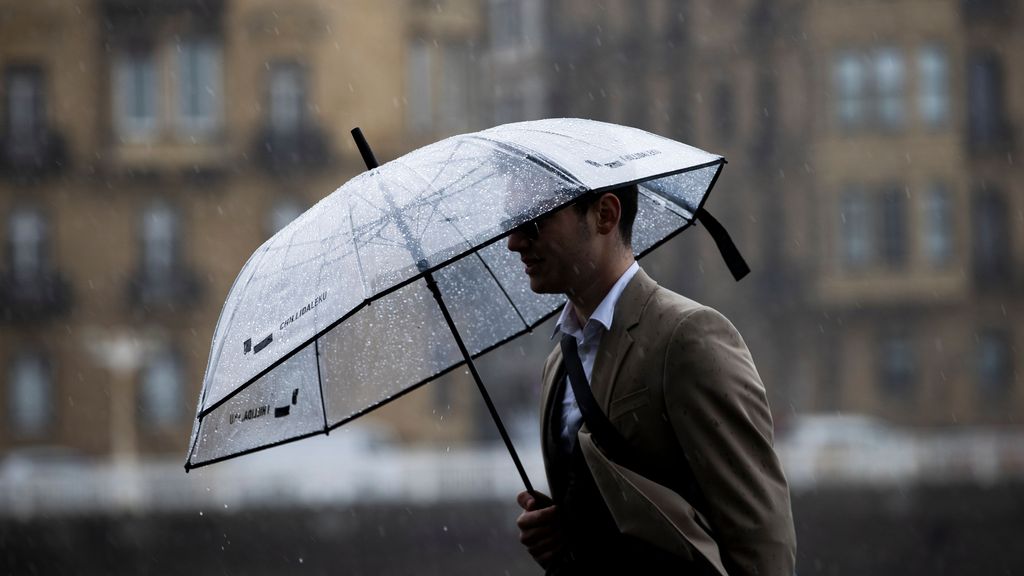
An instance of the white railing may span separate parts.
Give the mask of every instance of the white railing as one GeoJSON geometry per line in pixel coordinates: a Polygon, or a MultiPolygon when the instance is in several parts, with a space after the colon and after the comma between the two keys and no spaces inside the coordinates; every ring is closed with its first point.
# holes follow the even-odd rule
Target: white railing
{"type": "MultiPolygon", "coordinates": [[[[524,487],[504,447],[455,450],[393,449],[364,453],[343,453],[331,458],[319,458],[302,450],[289,452],[275,449],[185,473],[180,461],[141,459],[134,463],[104,461],[88,462],[6,463],[0,466],[0,516],[29,517],[44,515],[169,511],[190,511],[307,506],[353,502],[424,502],[502,499],[511,502],[524,487]]],[[[520,454],[537,489],[546,489],[539,452],[520,454]]]]}
{"type": "MultiPolygon", "coordinates": [[[[318,506],[359,502],[396,502],[421,503],[490,499],[512,502],[523,486],[505,448],[417,449],[343,449],[309,440],[191,471],[187,476],[178,460],[139,459],[133,462],[52,460],[43,462],[10,458],[0,461],[0,516],[27,518],[32,516],[121,513],[224,511],[228,509],[318,506]]],[[[1006,479],[1024,480],[1024,433],[1002,434],[940,434],[870,447],[838,446],[796,447],[780,441],[778,449],[792,489],[796,492],[815,486],[835,484],[907,485],[924,482],[953,482],[988,483],[1006,479]]],[[[547,490],[540,454],[536,451],[519,452],[534,485],[541,490],[547,490]]]]}

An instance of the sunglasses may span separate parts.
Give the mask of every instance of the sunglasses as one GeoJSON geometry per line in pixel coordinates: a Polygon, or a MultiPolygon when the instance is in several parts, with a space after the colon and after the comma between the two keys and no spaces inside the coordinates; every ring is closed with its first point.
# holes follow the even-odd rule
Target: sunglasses
{"type": "MultiPolygon", "coordinates": [[[[510,233],[518,233],[524,236],[531,241],[535,241],[539,239],[543,222],[554,213],[550,212],[524,223],[512,229],[510,233]]],[[[559,209],[564,209],[569,206],[582,204],[587,206],[598,197],[589,194],[585,194],[559,209]]]]}
{"type": "Polygon", "coordinates": [[[532,241],[538,240],[540,236],[540,219],[535,219],[522,224],[512,229],[511,233],[517,233],[522,235],[532,241]]]}

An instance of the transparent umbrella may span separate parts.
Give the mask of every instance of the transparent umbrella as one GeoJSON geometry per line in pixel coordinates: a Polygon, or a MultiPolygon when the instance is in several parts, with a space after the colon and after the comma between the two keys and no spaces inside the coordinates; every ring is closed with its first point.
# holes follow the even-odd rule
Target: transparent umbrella
{"type": "Polygon", "coordinates": [[[329,431],[467,363],[528,490],[533,489],[471,360],[533,328],[563,306],[564,296],[533,294],[518,258],[498,242],[516,227],[566,205],[587,193],[639,182],[639,205],[633,237],[634,252],[640,257],[701,218],[726,249],[732,244],[701,206],[726,161],[722,157],[637,129],[581,119],[553,119],[511,124],[443,140],[377,167],[363,141],[360,147],[371,168],[338,188],[263,244],[245,264],[229,292],[216,327],[185,466],[186,470],[329,431]]]}

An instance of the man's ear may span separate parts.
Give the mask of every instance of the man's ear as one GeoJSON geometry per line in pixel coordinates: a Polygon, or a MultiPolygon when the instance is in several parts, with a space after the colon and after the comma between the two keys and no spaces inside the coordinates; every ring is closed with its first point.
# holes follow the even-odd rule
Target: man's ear
{"type": "Polygon", "coordinates": [[[622,211],[620,199],[614,194],[609,192],[602,195],[596,204],[597,220],[597,232],[600,234],[608,234],[617,230],[622,211]]]}

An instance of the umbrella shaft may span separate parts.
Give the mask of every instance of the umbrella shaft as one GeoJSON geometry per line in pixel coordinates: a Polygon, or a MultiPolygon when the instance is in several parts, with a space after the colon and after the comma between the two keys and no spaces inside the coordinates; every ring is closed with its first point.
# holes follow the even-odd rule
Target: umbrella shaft
{"type": "Polygon", "coordinates": [[[534,493],[533,487],[499,415],[486,389],[471,357],[458,331],[443,299],[432,273],[428,271],[424,275],[428,287],[432,293],[450,329],[462,355],[468,366],[475,382],[496,425],[500,434],[528,492],[534,493]]]}

